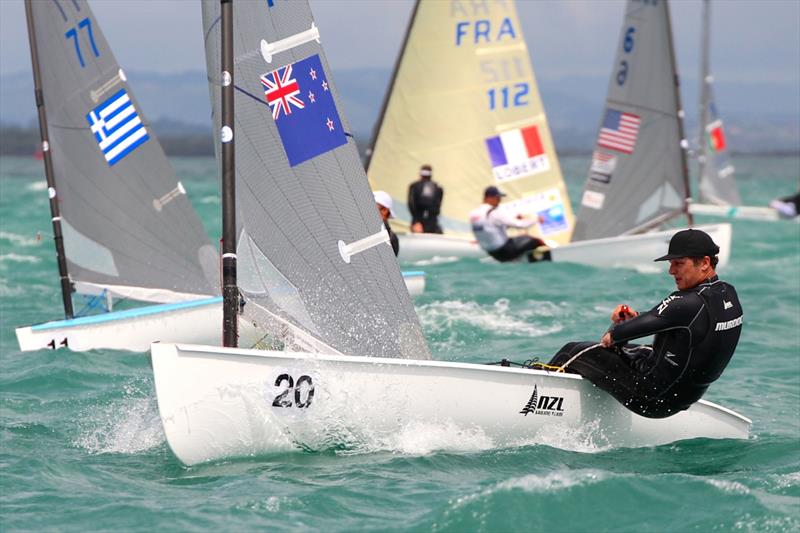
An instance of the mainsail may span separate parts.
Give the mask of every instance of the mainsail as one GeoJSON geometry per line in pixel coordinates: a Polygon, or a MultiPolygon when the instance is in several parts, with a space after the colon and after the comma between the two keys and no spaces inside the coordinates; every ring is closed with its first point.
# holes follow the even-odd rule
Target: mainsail
{"type": "Polygon", "coordinates": [[[220,88],[227,81],[221,74],[219,0],[204,0],[202,4],[207,66],[217,141],[235,141],[238,284],[245,301],[244,313],[278,341],[304,346],[313,345],[315,350],[352,355],[429,358],[427,346],[407,290],[381,222],[348,125],[341,113],[341,101],[330,77],[330,68],[320,45],[321,37],[307,2],[233,2],[235,117],[233,132],[220,132],[220,88]]]}
{"type": "Polygon", "coordinates": [[[439,221],[447,234],[471,234],[467,214],[482,201],[484,189],[489,185],[499,185],[509,196],[502,206],[540,219],[539,231],[543,237],[562,244],[569,241],[573,224],[573,215],[514,3],[510,0],[491,2],[419,0],[416,5],[376,131],[368,164],[368,174],[373,188],[387,191],[392,197],[399,220],[408,222],[407,194],[409,184],[416,180],[421,164],[432,164],[435,180],[446,189],[439,221]]]}
{"type": "Polygon", "coordinates": [[[734,168],[730,160],[727,141],[722,121],[717,112],[713,92],[713,78],[710,73],[710,0],[703,0],[703,27],[701,47],[702,55],[700,78],[701,82],[700,109],[700,126],[698,164],[699,201],[720,205],[739,205],[741,201],[734,177],[734,168]]]}
{"type": "Polygon", "coordinates": [[[668,7],[666,0],[628,0],[598,135],[572,240],[587,240],[643,231],[685,213],[689,191],[682,117],[668,7]]]}
{"type": "Polygon", "coordinates": [[[43,147],[52,153],[55,187],[48,191],[60,201],[64,242],[69,274],[78,292],[96,293],[105,289],[116,295],[147,301],[170,302],[217,294],[217,254],[187,198],[182,184],[178,181],[112,53],[102,32],[85,0],[52,0],[29,2],[41,70],[42,96],[46,107],[50,146],[43,147]]]}

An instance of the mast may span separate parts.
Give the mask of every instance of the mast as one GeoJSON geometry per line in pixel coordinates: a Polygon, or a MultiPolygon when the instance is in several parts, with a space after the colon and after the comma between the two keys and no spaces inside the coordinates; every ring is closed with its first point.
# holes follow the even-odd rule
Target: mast
{"type": "Polygon", "coordinates": [[[698,141],[699,145],[698,164],[698,182],[703,179],[706,166],[706,159],[708,155],[708,149],[705,128],[708,123],[709,84],[707,78],[709,74],[710,23],[710,4],[709,0],[703,0],[703,8],[701,42],[700,92],[699,114],[698,119],[699,134],[698,141]]]}
{"type": "Polygon", "coordinates": [[[421,0],[416,0],[409,22],[407,26],[402,45],[398,53],[393,72],[386,91],[378,119],[375,124],[371,141],[366,151],[365,170],[369,171],[369,167],[373,153],[385,116],[398,73],[400,65],[404,56],[408,41],[416,16],[419,6],[421,0]]]}
{"type": "Polygon", "coordinates": [[[30,48],[34,83],[35,100],[37,108],[41,142],[46,180],[48,187],[51,216],[61,288],[63,304],[66,318],[74,318],[71,294],[73,289],[68,273],[64,248],[59,201],[55,182],[46,116],[41,81],[41,77],[31,3],[32,0],[25,0],[26,17],[30,48]]]}
{"type": "Polygon", "coordinates": [[[674,87],[676,106],[678,110],[678,128],[680,143],[681,166],[683,175],[684,189],[684,194],[683,211],[686,216],[690,227],[694,224],[692,215],[689,211],[690,191],[689,175],[687,157],[688,142],[685,137],[683,120],[685,115],[681,102],[680,95],[680,82],[676,62],[671,25],[671,19],[669,7],[669,3],[665,1],[668,45],[673,72],[675,77],[674,82],[674,87]]]}
{"type": "Polygon", "coordinates": [[[233,25],[232,0],[220,0],[221,8],[221,77],[222,81],[221,96],[221,149],[223,244],[222,262],[223,278],[223,347],[238,347],[238,320],[239,294],[237,284],[236,230],[235,207],[234,114],[233,76],[234,72],[233,51],[233,25]]]}

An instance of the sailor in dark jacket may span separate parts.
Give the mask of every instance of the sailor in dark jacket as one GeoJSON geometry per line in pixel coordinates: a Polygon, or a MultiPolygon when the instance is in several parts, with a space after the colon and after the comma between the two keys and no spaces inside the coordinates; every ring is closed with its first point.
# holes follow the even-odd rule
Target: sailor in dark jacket
{"type": "Polygon", "coordinates": [[[388,222],[390,218],[394,218],[393,203],[391,196],[384,191],[374,191],[373,193],[379,213],[383,222],[384,226],[388,233],[390,238],[390,242],[395,255],[396,257],[399,252],[399,241],[397,236],[391,228],[388,222]]]}
{"type": "Polygon", "coordinates": [[[411,214],[411,231],[417,233],[442,233],[442,229],[439,224],[438,219],[443,198],[443,190],[437,183],[432,180],[432,166],[425,164],[419,170],[420,179],[409,186],[408,195],[408,207],[411,214]]]}
{"type": "Polygon", "coordinates": [[[612,314],[613,325],[603,336],[599,345],[590,342],[570,343],[564,346],[549,364],[555,366],[568,365],[565,370],[578,373],[613,396],[633,412],[649,418],[663,418],[684,410],[701,398],[708,386],[720,376],[734,353],[741,331],[743,312],[734,287],[720,280],[715,273],[719,248],[707,233],[690,228],[676,233],[670,241],[668,254],[657,259],[670,261],[669,273],[675,280],[678,289],[649,311],[640,315],[624,305],[619,305],[612,314]],[[655,335],[653,346],[628,344],[629,340],[655,335]]]}

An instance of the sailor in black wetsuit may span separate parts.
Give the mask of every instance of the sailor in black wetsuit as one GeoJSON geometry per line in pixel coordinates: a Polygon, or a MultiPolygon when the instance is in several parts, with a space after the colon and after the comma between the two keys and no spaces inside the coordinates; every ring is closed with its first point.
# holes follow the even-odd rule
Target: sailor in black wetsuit
{"type": "Polygon", "coordinates": [[[389,224],[389,219],[394,217],[392,197],[384,191],[374,191],[373,194],[378,210],[385,228],[389,235],[390,243],[396,257],[399,252],[399,240],[389,224]]]}
{"type": "Polygon", "coordinates": [[[720,376],[734,353],[741,331],[743,312],[734,287],[720,280],[715,273],[719,248],[707,234],[699,230],[690,229],[676,233],[670,241],[668,254],[657,259],[670,261],[669,273],[675,280],[678,289],[648,312],[640,315],[621,304],[612,314],[613,326],[604,334],[599,347],[590,342],[570,343],[564,346],[548,364],[555,366],[569,365],[565,370],[578,373],[613,396],[633,412],[649,418],[664,418],[687,408],[702,397],[708,386],[720,376]],[[653,346],[626,344],[632,339],[655,335],[653,346]]]}
{"type": "Polygon", "coordinates": [[[411,224],[411,231],[415,233],[443,233],[438,220],[443,198],[443,190],[432,178],[432,165],[424,164],[420,169],[419,173],[420,179],[409,186],[407,204],[412,217],[411,224]]]}

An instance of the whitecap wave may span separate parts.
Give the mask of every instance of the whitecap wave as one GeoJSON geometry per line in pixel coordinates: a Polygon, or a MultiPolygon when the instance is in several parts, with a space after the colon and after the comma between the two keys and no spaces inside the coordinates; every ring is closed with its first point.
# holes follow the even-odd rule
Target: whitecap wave
{"type": "Polygon", "coordinates": [[[507,299],[502,298],[489,305],[482,305],[476,302],[456,300],[432,302],[417,308],[422,326],[428,331],[436,332],[452,330],[460,326],[476,327],[500,335],[510,335],[530,337],[544,336],[561,331],[564,327],[559,323],[543,324],[530,321],[531,317],[552,316],[554,303],[527,301],[525,309],[514,309],[507,299]]]}
{"type": "Polygon", "coordinates": [[[0,255],[0,263],[7,262],[27,263],[34,264],[41,262],[38,257],[26,255],[17,254],[12,252],[12,253],[0,255]]]}
{"type": "Polygon", "coordinates": [[[0,231],[0,239],[8,241],[17,246],[35,246],[41,244],[41,238],[35,237],[30,237],[10,232],[0,231]]]}
{"type": "Polygon", "coordinates": [[[127,397],[106,406],[94,406],[81,417],[79,436],[74,440],[75,445],[93,454],[117,453],[132,454],[143,452],[159,446],[166,440],[154,397],[127,397]]]}
{"type": "Polygon", "coordinates": [[[43,191],[47,189],[47,183],[44,179],[40,181],[36,181],[29,184],[28,183],[27,189],[31,191],[43,191]]]}

